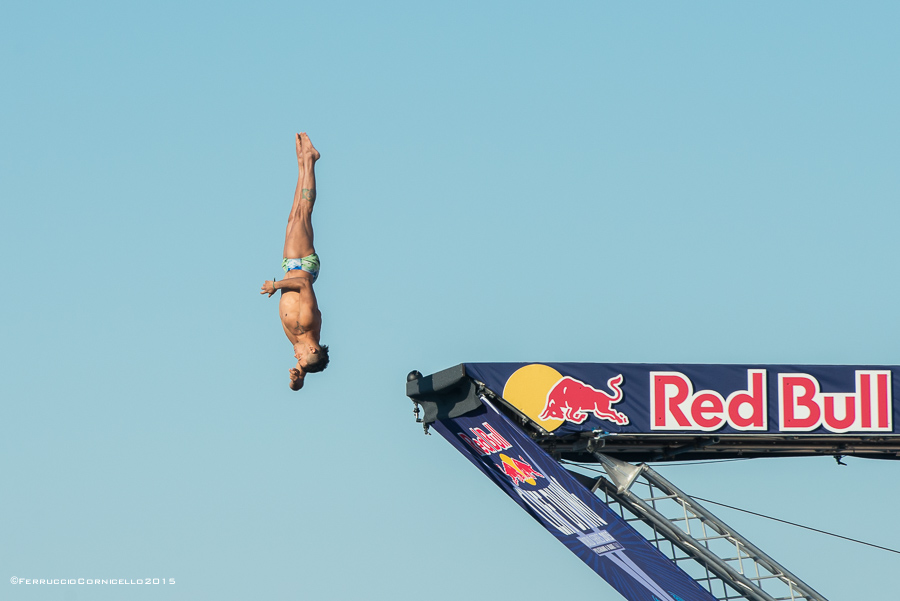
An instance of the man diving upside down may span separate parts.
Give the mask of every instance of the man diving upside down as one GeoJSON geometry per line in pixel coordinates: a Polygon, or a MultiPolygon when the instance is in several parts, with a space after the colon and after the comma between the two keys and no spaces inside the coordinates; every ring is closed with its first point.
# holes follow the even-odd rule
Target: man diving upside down
{"type": "Polygon", "coordinates": [[[306,374],[324,371],[329,361],[328,346],[319,344],[322,320],[313,287],[319,273],[320,262],[313,245],[313,231],[311,219],[316,193],[314,166],[321,154],[313,147],[307,133],[296,134],[295,143],[299,169],[298,181],[286,229],[282,266],[286,274],[281,281],[265,281],[260,292],[270,297],[278,290],[282,290],[279,305],[280,316],[285,334],[292,344],[297,362],[295,367],[290,369],[290,388],[295,391],[302,388],[306,374]]]}

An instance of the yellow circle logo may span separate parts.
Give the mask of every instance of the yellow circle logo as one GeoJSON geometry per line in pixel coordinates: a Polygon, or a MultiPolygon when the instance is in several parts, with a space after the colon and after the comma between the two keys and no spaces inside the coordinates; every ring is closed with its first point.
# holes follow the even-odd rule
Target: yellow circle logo
{"type": "Polygon", "coordinates": [[[565,420],[559,419],[540,420],[540,416],[546,406],[548,394],[563,377],[559,372],[548,366],[540,364],[532,364],[520,368],[511,375],[506,383],[502,394],[503,398],[536,423],[549,432],[555,431],[565,420]]]}

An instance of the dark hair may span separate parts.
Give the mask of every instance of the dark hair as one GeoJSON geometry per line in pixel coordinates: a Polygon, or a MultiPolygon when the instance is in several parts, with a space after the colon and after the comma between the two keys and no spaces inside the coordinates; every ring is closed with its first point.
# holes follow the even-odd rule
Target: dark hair
{"type": "Polygon", "coordinates": [[[308,362],[304,370],[307,373],[317,373],[323,371],[327,366],[329,362],[329,347],[326,345],[321,345],[312,362],[308,362]]]}

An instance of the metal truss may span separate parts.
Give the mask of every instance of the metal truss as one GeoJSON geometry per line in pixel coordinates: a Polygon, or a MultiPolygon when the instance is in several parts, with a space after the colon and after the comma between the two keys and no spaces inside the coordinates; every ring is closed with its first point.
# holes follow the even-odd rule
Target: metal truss
{"type": "MultiPolygon", "coordinates": [[[[827,601],[826,599],[644,463],[638,466],[596,452],[595,457],[604,467],[610,479],[601,477],[591,481],[591,489],[662,552],[720,601],[827,601]]],[[[583,482],[587,476],[576,474],[583,482]]]]}

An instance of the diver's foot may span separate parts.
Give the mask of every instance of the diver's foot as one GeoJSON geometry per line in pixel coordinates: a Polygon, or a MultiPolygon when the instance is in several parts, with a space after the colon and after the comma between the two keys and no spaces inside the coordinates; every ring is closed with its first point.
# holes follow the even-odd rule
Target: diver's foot
{"type": "Polygon", "coordinates": [[[298,160],[309,160],[313,162],[317,161],[320,157],[320,153],[313,146],[308,136],[304,131],[296,135],[296,144],[298,160]]]}

